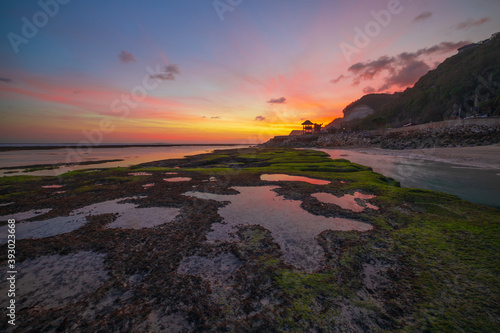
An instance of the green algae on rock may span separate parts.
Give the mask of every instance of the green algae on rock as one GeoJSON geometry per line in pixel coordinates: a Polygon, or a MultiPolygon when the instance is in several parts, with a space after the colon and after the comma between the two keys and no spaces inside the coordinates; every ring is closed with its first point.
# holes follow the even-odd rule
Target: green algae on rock
{"type": "MultiPolygon", "coordinates": [[[[47,256],[76,254],[86,251],[102,255],[104,268],[109,277],[92,291],[81,295],[77,302],[66,302],[64,296],[57,308],[46,309],[34,300],[28,308],[19,309],[18,315],[23,318],[16,329],[103,331],[142,331],[155,330],[248,332],[253,331],[285,332],[354,331],[496,331],[500,315],[500,212],[492,208],[466,202],[455,196],[426,190],[401,188],[396,181],[373,172],[369,168],[343,159],[331,160],[326,153],[308,150],[248,148],[223,150],[174,160],[159,161],[128,168],[105,169],[95,172],[77,171],[57,177],[37,177],[17,176],[0,179],[0,216],[45,209],[44,213],[23,223],[67,216],[73,211],[96,203],[130,197],[127,202],[141,208],[165,207],[178,209],[179,213],[175,219],[151,228],[136,229],[108,228],[120,217],[109,210],[105,214],[85,216],[87,222],[74,231],[45,238],[18,240],[17,245],[19,263],[47,256]],[[286,260],[286,253],[271,231],[259,224],[248,224],[235,227],[232,239],[215,242],[207,241],[213,227],[225,223],[222,212],[231,202],[210,199],[237,196],[240,187],[270,187],[283,200],[300,201],[300,209],[319,217],[355,220],[373,227],[365,232],[324,229],[314,239],[323,252],[322,264],[312,271],[299,270],[286,260]],[[318,199],[315,192],[339,197],[361,193],[370,195],[370,204],[379,208],[354,211],[318,199]],[[284,174],[326,180],[330,184],[318,185],[299,181],[285,182],[260,180],[261,174],[284,174]],[[192,178],[189,182],[163,182],[166,172],[176,172],[178,176],[192,178]],[[64,185],[65,193],[55,194],[40,187],[57,183],[64,185]],[[211,279],[218,268],[228,273],[221,278],[211,279]],[[190,197],[189,192],[209,193],[205,198],[190,197]],[[194,271],[185,268],[188,263],[198,263],[194,271]],[[130,176],[130,172],[144,172],[152,175],[130,176]],[[142,187],[146,182],[156,184],[145,191],[142,187]]],[[[3,321],[0,328],[7,329],[3,321]]]]}

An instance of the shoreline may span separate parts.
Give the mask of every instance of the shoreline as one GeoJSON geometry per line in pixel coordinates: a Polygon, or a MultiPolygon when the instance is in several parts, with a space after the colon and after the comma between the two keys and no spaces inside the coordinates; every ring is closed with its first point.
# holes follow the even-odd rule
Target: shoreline
{"type": "MultiPolygon", "coordinates": [[[[154,331],[154,324],[175,321],[176,328],[185,331],[206,331],[208,326],[227,331],[240,331],[252,325],[255,330],[279,331],[285,323],[295,323],[297,318],[304,318],[290,331],[305,331],[319,327],[329,331],[338,329],[349,331],[352,321],[363,322],[367,331],[428,329],[425,320],[430,312],[438,314],[437,320],[449,324],[449,318],[468,318],[453,323],[457,327],[464,327],[470,322],[484,324],[477,330],[484,331],[497,326],[493,320],[485,321],[482,313],[496,315],[495,301],[484,290],[496,290],[499,280],[492,263],[497,256],[499,210],[461,200],[455,196],[433,191],[400,187],[396,181],[357,164],[328,158],[324,153],[294,149],[221,149],[212,153],[159,161],[128,168],[110,169],[92,173],[76,172],[65,177],[18,180],[3,178],[0,217],[16,220],[16,281],[22,306],[16,307],[16,317],[23,318],[15,328],[24,331],[37,326],[43,331],[57,327],[97,331],[104,326],[111,331],[154,331]],[[296,175],[324,182],[265,180],[267,174],[296,175]],[[353,206],[323,198],[346,198],[353,206]],[[303,265],[310,258],[302,253],[313,254],[314,266],[303,265]],[[463,308],[463,299],[478,306],[463,308]],[[38,276],[37,284],[32,283],[32,275],[38,276]],[[419,303],[424,297],[429,300],[424,304],[419,303]]],[[[4,320],[0,326],[5,331],[11,331],[4,320]]],[[[6,233],[9,225],[5,221],[0,232],[6,233]]],[[[5,280],[0,289],[7,290],[9,282],[5,280]]]]}
{"type": "Polygon", "coordinates": [[[351,151],[376,155],[383,155],[440,162],[484,169],[500,169],[500,144],[492,144],[494,145],[463,147],[440,147],[432,148],[410,149],[402,150],[386,149],[374,147],[310,147],[306,149],[333,149],[351,151]]]}
{"type": "Polygon", "coordinates": [[[12,151],[25,150],[42,150],[65,149],[77,149],[83,147],[87,148],[88,147],[99,149],[108,148],[129,148],[152,147],[179,147],[198,146],[202,147],[207,146],[227,146],[229,147],[243,145],[241,144],[181,144],[123,144],[112,145],[108,144],[104,145],[94,145],[89,143],[84,145],[73,144],[53,146],[41,146],[37,145],[29,146],[0,146],[0,152],[12,151]]]}

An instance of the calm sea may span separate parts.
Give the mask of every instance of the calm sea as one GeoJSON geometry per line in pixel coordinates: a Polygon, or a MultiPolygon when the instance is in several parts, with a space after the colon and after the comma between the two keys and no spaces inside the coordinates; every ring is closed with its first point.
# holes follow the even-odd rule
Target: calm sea
{"type": "Polygon", "coordinates": [[[399,156],[352,150],[319,149],[329,154],[334,159],[343,158],[362,165],[369,166],[376,172],[392,178],[400,182],[402,187],[428,189],[456,195],[465,200],[472,202],[494,207],[500,209],[500,169],[488,169],[454,164],[437,161],[399,156]]]}
{"type": "Polygon", "coordinates": [[[91,165],[77,165],[69,167],[62,167],[52,170],[44,170],[26,173],[21,168],[15,173],[11,173],[12,169],[4,170],[0,170],[0,176],[10,176],[22,174],[26,174],[40,176],[55,176],[67,172],[80,169],[105,168],[112,167],[124,167],[153,161],[169,159],[182,158],[185,156],[205,153],[209,153],[218,149],[224,149],[248,147],[248,145],[236,146],[181,146],[159,147],[137,147],[95,148],[80,152],[74,149],[52,149],[24,150],[0,152],[0,168],[5,167],[26,166],[40,164],[53,164],[71,162],[77,157],[79,162],[83,162],[109,160],[114,160],[119,159],[124,161],[110,162],[91,165]]]}

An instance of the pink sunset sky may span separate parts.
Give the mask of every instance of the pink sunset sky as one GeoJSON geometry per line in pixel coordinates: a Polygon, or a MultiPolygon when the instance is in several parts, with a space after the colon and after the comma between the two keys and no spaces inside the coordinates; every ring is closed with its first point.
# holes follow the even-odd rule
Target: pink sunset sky
{"type": "Polygon", "coordinates": [[[18,2],[4,0],[0,6],[2,40],[0,44],[0,91],[1,143],[75,143],[93,136],[106,143],[258,143],[276,135],[286,135],[306,119],[325,124],[342,115],[343,107],[367,93],[402,91],[411,86],[423,75],[454,54],[459,46],[485,39],[500,29],[500,1],[313,1],[253,1],[247,0],[193,1],[81,1],[43,0],[18,2]]]}

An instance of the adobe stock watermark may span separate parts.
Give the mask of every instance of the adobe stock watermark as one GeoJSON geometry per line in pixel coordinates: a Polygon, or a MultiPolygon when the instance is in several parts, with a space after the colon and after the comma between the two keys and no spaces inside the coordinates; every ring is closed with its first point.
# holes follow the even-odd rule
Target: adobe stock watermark
{"type": "Polygon", "coordinates": [[[214,0],[213,2],[213,6],[221,21],[222,23],[224,20],[224,16],[226,12],[231,12],[244,1],[242,0],[214,0]]]}
{"type": "Polygon", "coordinates": [[[24,15],[21,19],[21,25],[20,34],[8,32],[7,37],[15,53],[19,54],[19,48],[21,44],[28,44],[30,40],[36,37],[39,32],[39,30],[46,26],[49,22],[50,18],[54,18],[59,12],[60,6],[68,4],[71,0],[41,0],[37,2],[41,9],[32,15],[31,20],[24,15]]]}
{"type": "MultiPolygon", "coordinates": [[[[480,108],[480,104],[492,100],[497,93],[500,88],[500,82],[495,80],[500,77],[500,72],[496,71],[485,74],[486,78],[482,75],[478,75],[477,78],[478,84],[473,92],[470,93],[465,96],[463,104],[466,112],[473,113],[478,113],[480,108]]],[[[489,113],[484,115],[489,116],[489,113]]]]}
{"type": "Polygon", "coordinates": [[[400,14],[404,8],[399,0],[389,0],[387,4],[387,9],[384,9],[377,11],[371,9],[370,14],[373,19],[366,23],[363,28],[357,26],[353,28],[355,33],[352,43],[342,42],[338,44],[347,62],[350,63],[353,55],[360,53],[362,49],[366,48],[371,43],[372,39],[376,37],[381,33],[382,29],[387,27],[391,23],[394,16],[400,14]]]}
{"type": "Polygon", "coordinates": [[[100,145],[104,140],[104,135],[113,132],[115,128],[114,117],[118,117],[119,121],[129,117],[130,111],[138,107],[140,103],[144,101],[148,95],[148,92],[157,89],[162,81],[161,76],[165,73],[161,64],[156,64],[156,70],[147,65],[146,70],[148,73],[143,77],[141,84],[134,86],[129,93],[123,94],[119,97],[113,100],[110,105],[111,116],[107,116],[100,120],[98,128],[90,130],[83,130],[82,133],[86,140],[81,140],[77,145],[77,149],[69,148],[66,157],[66,164],[81,163],[84,159],[84,155],[91,153],[93,147],[100,145]]]}

